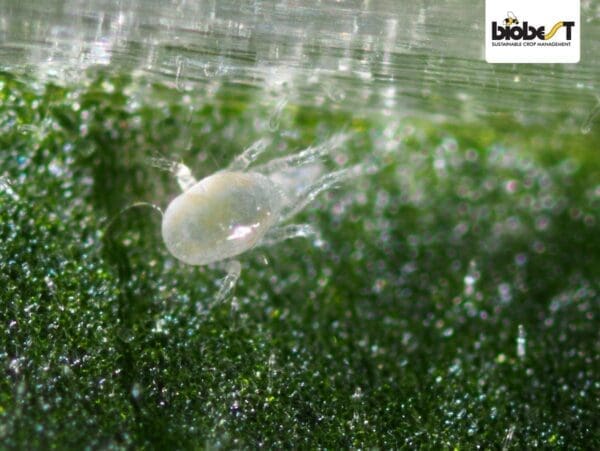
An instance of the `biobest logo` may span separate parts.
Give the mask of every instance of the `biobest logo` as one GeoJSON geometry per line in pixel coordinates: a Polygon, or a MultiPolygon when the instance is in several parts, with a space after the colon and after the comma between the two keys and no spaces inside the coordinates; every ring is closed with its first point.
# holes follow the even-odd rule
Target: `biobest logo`
{"type": "Polygon", "coordinates": [[[506,6],[511,6],[511,2],[503,0],[486,0],[486,61],[493,63],[574,63],[578,62],[580,57],[579,8],[579,0],[528,0],[514,3],[516,9],[507,11],[506,6]]]}
{"type": "MultiPolygon", "coordinates": [[[[559,21],[553,26],[548,34],[545,33],[545,26],[538,27],[532,26],[525,20],[522,26],[518,26],[519,22],[514,13],[508,11],[507,16],[503,23],[505,25],[500,27],[496,21],[492,22],[492,41],[505,40],[522,40],[527,41],[536,40],[546,41],[552,39],[561,28],[566,27],[566,40],[571,42],[572,36],[572,29],[575,25],[575,21],[559,21]]],[[[537,45],[542,44],[539,42],[532,45],[537,45]]]]}

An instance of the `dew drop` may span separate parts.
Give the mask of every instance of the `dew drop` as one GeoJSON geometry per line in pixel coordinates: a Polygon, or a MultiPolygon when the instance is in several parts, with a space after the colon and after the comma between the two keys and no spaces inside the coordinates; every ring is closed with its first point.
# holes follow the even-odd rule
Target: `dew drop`
{"type": "Polygon", "coordinates": [[[137,400],[141,395],[141,388],[140,384],[136,382],[137,383],[134,383],[131,390],[131,394],[133,398],[137,400]]]}
{"type": "Polygon", "coordinates": [[[517,348],[517,356],[520,358],[524,358],[526,353],[526,333],[524,328],[522,324],[518,326],[517,348]]]}

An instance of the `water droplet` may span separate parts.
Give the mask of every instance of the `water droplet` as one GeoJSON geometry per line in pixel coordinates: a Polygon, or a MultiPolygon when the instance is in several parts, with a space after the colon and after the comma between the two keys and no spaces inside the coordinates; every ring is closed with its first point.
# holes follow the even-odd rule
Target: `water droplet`
{"type": "Polygon", "coordinates": [[[140,384],[136,382],[137,383],[134,383],[131,390],[131,394],[134,399],[139,399],[142,390],[140,384]]]}
{"type": "Polygon", "coordinates": [[[168,333],[168,332],[165,328],[166,324],[166,320],[163,318],[159,318],[155,323],[155,325],[151,332],[158,333],[168,333]]]}
{"type": "Polygon", "coordinates": [[[453,328],[447,328],[442,332],[442,336],[447,337],[451,337],[453,334],[453,328]]]}
{"type": "Polygon", "coordinates": [[[522,324],[518,326],[517,348],[517,356],[520,358],[524,358],[526,353],[526,333],[524,328],[522,324]]]}
{"type": "Polygon", "coordinates": [[[4,192],[9,195],[12,199],[16,201],[19,200],[19,197],[14,191],[11,187],[9,179],[6,177],[0,177],[0,192],[4,192]]]}
{"type": "Polygon", "coordinates": [[[468,273],[464,277],[465,290],[465,294],[469,296],[474,294],[475,290],[475,285],[480,276],[477,266],[476,261],[472,260],[469,265],[469,269],[468,273]]]}
{"type": "Polygon", "coordinates": [[[502,303],[509,303],[512,299],[511,288],[509,284],[507,283],[500,283],[498,287],[498,292],[500,296],[500,299],[502,303]]]}
{"type": "Polygon", "coordinates": [[[357,387],[354,392],[352,396],[353,401],[354,400],[358,400],[361,399],[363,395],[362,391],[360,387],[357,387]]]}

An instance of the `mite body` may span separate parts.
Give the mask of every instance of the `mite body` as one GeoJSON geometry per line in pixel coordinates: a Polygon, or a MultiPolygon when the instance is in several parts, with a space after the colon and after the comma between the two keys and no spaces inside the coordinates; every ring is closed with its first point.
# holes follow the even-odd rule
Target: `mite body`
{"type": "Polygon", "coordinates": [[[172,255],[186,264],[201,265],[224,262],[228,273],[223,282],[217,300],[223,299],[231,292],[241,272],[241,266],[235,257],[257,246],[270,245],[295,237],[318,237],[316,230],[310,224],[285,224],[296,214],[303,209],[322,192],[360,170],[358,166],[323,174],[323,166],[318,162],[322,157],[341,146],[348,137],[344,135],[336,135],[322,145],[306,149],[296,154],[271,160],[261,165],[248,169],[256,159],[267,147],[267,141],[259,141],[236,158],[226,169],[196,181],[188,167],[181,163],[167,163],[167,168],[174,173],[183,192],[172,200],[163,215],[162,234],[166,247],[172,255]]]}
{"type": "Polygon", "coordinates": [[[223,171],[206,177],[174,199],[165,212],[162,223],[162,235],[167,248],[176,258],[190,265],[204,265],[234,257],[254,247],[278,220],[285,202],[284,194],[273,182],[261,174],[223,171]]]}

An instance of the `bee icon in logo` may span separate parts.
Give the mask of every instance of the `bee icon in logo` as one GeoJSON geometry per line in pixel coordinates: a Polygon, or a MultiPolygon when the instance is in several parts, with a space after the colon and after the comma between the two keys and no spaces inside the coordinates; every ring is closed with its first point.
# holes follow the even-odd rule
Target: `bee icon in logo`
{"type": "Polygon", "coordinates": [[[516,16],[512,11],[508,11],[507,13],[507,17],[504,20],[504,25],[507,26],[518,25],[519,23],[519,21],[516,16]]]}

